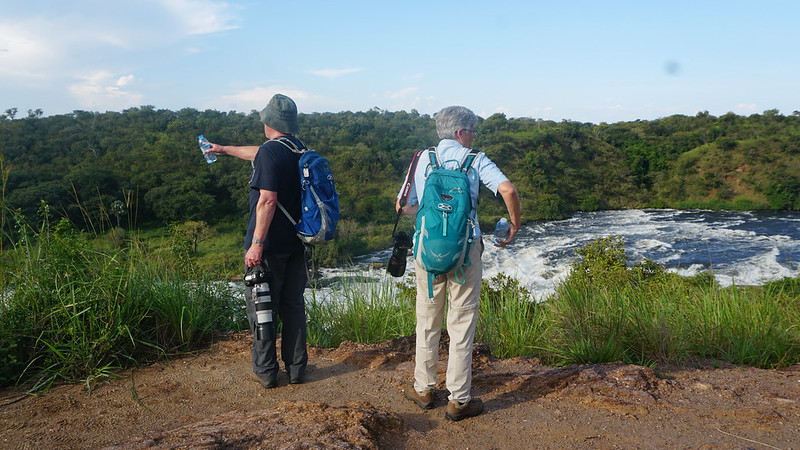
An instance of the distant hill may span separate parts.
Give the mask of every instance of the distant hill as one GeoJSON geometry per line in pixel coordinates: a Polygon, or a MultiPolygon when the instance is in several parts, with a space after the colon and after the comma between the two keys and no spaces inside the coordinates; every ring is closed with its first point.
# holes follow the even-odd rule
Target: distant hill
{"type": "MultiPolygon", "coordinates": [[[[520,190],[525,220],[563,217],[573,211],[649,207],[734,209],[800,209],[800,112],[787,117],[774,110],[745,117],[729,113],[718,118],[702,112],[694,116],[676,115],[656,120],[596,124],[567,121],[557,122],[495,114],[482,121],[475,145],[499,165],[520,190]]],[[[247,210],[246,195],[250,164],[227,157],[206,165],[195,142],[200,132],[213,142],[236,145],[260,144],[265,139],[256,113],[201,111],[189,108],[173,111],[144,106],[117,112],[100,113],[84,111],[49,117],[34,114],[18,119],[12,114],[0,115],[0,155],[4,185],[2,205],[34,219],[42,201],[80,226],[119,220],[140,227],[156,227],[198,219],[214,224],[241,221],[247,210]]],[[[432,117],[415,112],[374,110],[362,112],[300,114],[301,139],[331,160],[341,198],[344,232],[364,235],[368,246],[371,229],[386,230],[394,221],[393,201],[413,152],[438,142],[432,117]]],[[[485,227],[505,212],[502,202],[483,189],[481,207],[485,227]]]]}

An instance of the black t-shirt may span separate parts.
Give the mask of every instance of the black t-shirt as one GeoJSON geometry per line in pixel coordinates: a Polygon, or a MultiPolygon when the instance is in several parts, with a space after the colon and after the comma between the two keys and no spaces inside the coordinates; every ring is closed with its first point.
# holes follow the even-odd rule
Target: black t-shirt
{"type": "MultiPolygon", "coordinates": [[[[259,149],[253,162],[253,169],[250,182],[250,217],[245,242],[245,250],[250,247],[253,236],[256,219],[256,207],[260,194],[260,189],[277,192],[279,202],[292,216],[296,221],[300,216],[301,203],[300,198],[301,192],[298,165],[300,154],[294,152],[282,143],[275,140],[271,140],[264,143],[259,149]]],[[[302,249],[303,245],[296,233],[295,227],[281,210],[277,207],[266,238],[263,252],[272,255],[286,255],[302,249]]],[[[287,139],[303,150],[306,146],[294,136],[286,136],[279,139],[287,139]]]]}

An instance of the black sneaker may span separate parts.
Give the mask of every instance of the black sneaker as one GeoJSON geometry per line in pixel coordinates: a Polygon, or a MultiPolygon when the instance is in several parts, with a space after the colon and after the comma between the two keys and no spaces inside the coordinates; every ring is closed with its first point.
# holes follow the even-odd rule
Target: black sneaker
{"type": "Polygon", "coordinates": [[[405,387],[404,392],[405,397],[415,402],[420,408],[425,409],[430,409],[434,407],[434,398],[433,391],[429,389],[424,391],[420,393],[415,390],[413,386],[411,387],[405,387]]]}
{"type": "Polygon", "coordinates": [[[289,378],[289,383],[292,384],[303,384],[305,381],[305,375],[298,374],[294,376],[293,377],[291,373],[287,368],[286,373],[286,374],[289,378]]]}
{"type": "Polygon", "coordinates": [[[463,404],[453,401],[449,401],[445,415],[447,419],[454,421],[459,421],[463,419],[476,416],[482,413],[484,409],[484,405],[481,399],[477,398],[473,398],[468,402],[463,404]]]}

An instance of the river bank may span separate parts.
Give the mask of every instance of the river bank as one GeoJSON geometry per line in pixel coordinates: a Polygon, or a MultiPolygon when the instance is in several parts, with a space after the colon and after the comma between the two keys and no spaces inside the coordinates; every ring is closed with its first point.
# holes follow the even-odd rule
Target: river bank
{"type": "MultiPolygon", "coordinates": [[[[413,369],[413,336],[374,345],[344,343],[336,349],[312,348],[308,383],[292,386],[283,377],[278,388],[266,390],[248,379],[250,371],[249,333],[220,335],[209,350],[127,372],[111,382],[93,385],[91,395],[82,384],[57,386],[42,396],[19,396],[15,389],[0,392],[0,445],[4,448],[214,448],[295,448],[305,445],[348,448],[508,448],[800,448],[800,366],[766,370],[707,362],[691,367],[644,367],[618,363],[561,367],[542,366],[535,358],[495,359],[483,345],[475,346],[473,393],[487,403],[484,415],[454,423],[444,419],[445,393],[443,383],[438,386],[436,408],[424,412],[403,397],[402,388],[411,380],[413,369]]],[[[441,354],[443,369],[447,354],[444,348],[441,354]]]]}

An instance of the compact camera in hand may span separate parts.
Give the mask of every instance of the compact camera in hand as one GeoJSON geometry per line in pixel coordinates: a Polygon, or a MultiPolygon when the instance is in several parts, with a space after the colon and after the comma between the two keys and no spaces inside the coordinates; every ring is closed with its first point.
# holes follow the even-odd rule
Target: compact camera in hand
{"type": "Polygon", "coordinates": [[[404,275],[406,268],[408,251],[413,245],[411,237],[405,231],[399,231],[393,236],[394,240],[394,245],[391,256],[387,265],[387,272],[395,277],[400,277],[404,275]]]}

